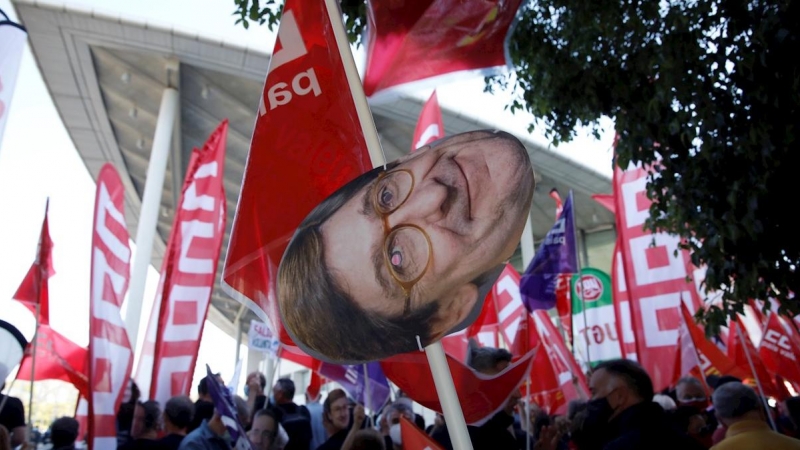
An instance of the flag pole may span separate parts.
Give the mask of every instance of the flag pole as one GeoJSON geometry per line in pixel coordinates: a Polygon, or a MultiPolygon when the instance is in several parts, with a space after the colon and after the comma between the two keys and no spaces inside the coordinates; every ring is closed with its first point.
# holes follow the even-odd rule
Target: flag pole
{"type": "Polygon", "coordinates": [[[367,412],[367,416],[369,416],[368,412],[370,408],[371,404],[371,399],[370,380],[368,372],[368,366],[365,362],[364,364],[362,364],[364,379],[364,402],[365,412],[367,412]]]}
{"type": "Polygon", "coordinates": [[[451,441],[454,449],[465,450],[472,450],[473,446],[470,440],[465,421],[460,405],[442,344],[437,342],[428,346],[424,350],[428,359],[437,393],[439,397],[451,441]]]}
{"type": "Polygon", "coordinates": [[[769,408],[764,391],[758,376],[748,348],[747,342],[746,342],[738,322],[738,317],[737,321],[734,325],[738,336],[742,344],[749,365],[756,383],[757,388],[761,398],[761,400],[765,408],[765,413],[773,430],[777,430],[776,424],[775,424],[771,414],[769,412],[769,408]]]}
{"type": "MultiPolygon", "coordinates": [[[[586,311],[585,292],[584,283],[582,274],[583,266],[580,258],[578,254],[578,250],[577,227],[575,218],[576,214],[573,193],[570,189],[568,200],[569,199],[573,219],[572,223],[573,227],[573,237],[575,249],[575,255],[578,271],[578,282],[581,288],[580,299],[582,307],[582,315],[584,322],[584,328],[583,339],[586,349],[587,369],[591,371],[591,361],[590,346],[587,329],[588,323],[586,311]]],[[[571,292],[571,282],[569,288],[571,292]]]]}
{"type": "MultiPolygon", "coordinates": [[[[27,421],[29,426],[33,429],[32,418],[32,406],[34,391],[35,369],[36,356],[38,343],[38,338],[40,315],[40,303],[37,302],[36,306],[35,323],[35,331],[32,344],[31,365],[31,376],[29,396],[27,421]]],[[[38,269],[37,272],[41,272],[38,269]]]]}

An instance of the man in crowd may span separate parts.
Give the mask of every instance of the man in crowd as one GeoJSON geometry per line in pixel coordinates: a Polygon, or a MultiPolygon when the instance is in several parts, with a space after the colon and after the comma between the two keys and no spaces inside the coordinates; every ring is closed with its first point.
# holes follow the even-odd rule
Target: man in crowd
{"type": "Polygon", "coordinates": [[[718,387],[714,392],[712,396],[715,412],[718,419],[727,429],[725,437],[720,443],[711,448],[715,450],[743,450],[758,449],[781,450],[800,450],[800,440],[788,437],[771,430],[766,421],[760,399],[753,389],[739,382],[730,382],[718,387]]]}
{"type": "Polygon", "coordinates": [[[282,378],[277,381],[273,389],[274,406],[278,415],[279,423],[282,425],[289,437],[289,441],[285,450],[309,450],[312,434],[310,413],[306,407],[297,405],[293,400],[295,393],[295,387],[294,382],[287,378],[282,378]]]}
{"type": "Polygon", "coordinates": [[[350,427],[350,416],[349,401],[344,390],[340,389],[335,389],[328,393],[323,405],[323,417],[329,430],[329,438],[317,450],[337,450],[341,448],[345,441],[350,427]]]}
{"type": "Polygon", "coordinates": [[[255,413],[265,407],[267,403],[267,397],[265,394],[265,390],[267,382],[265,375],[259,372],[251,372],[247,377],[245,382],[244,393],[250,413],[249,422],[251,422],[255,413]]]}
{"type": "MultiPolygon", "coordinates": [[[[15,447],[22,444],[25,441],[26,431],[24,407],[21,400],[15,397],[7,396],[0,392],[0,404],[5,403],[0,413],[0,425],[3,425],[11,435],[11,446],[15,447]]],[[[5,390],[5,383],[3,382],[0,391],[5,390]]]]}
{"type": "Polygon", "coordinates": [[[255,413],[250,430],[248,432],[248,437],[255,450],[273,450],[278,432],[278,423],[275,414],[272,409],[260,409],[255,413]]]}
{"type": "Polygon", "coordinates": [[[231,443],[229,442],[228,435],[225,424],[222,421],[220,414],[214,409],[211,419],[203,420],[197,428],[184,437],[179,447],[179,450],[231,450],[231,443]]]}
{"type": "Polygon", "coordinates": [[[709,404],[705,388],[700,380],[691,376],[687,376],[679,379],[675,386],[677,402],[679,406],[690,406],[695,408],[699,411],[705,411],[709,404]]]}
{"type": "Polygon", "coordinates": [[[584,422],[584,433],[590,433],[594,442],[605,442],[604,450],[658,448],[678,448],[682,450],[699,449],[703,448],[699,443],[672,427],[668,417],[660,405],[652,401],[654,394],[653,384],[647,372],[637,363],[629,360],[618,359],[604,362],[596,367],[590,378],[590,388],[592,395],[584,422]]]}
{"type": "Polygon", "coordinates": [[[75,450],[75,445],[74,445],[79,433],[79,423],[74,418],[68,417],[62,417],[57,419],[51,424],[50,431],[50,435],[52,446],[52,450],[75,450]]]}
{"type": "MultiPolygon", "coordinates": [[[[197,387],[198,399],[195,403],[194,408],[194,415],[190,427],[190,431],[196,429],[201,424],[203,420],[210,420],[214,413],[214,405],[208,389],[207,383],[210,381],[208,375],[200,380],[197,387]]],[[[221,382],[219,378],[219,374],[217,374],[214,381],[221,382]]]]}
{"type": "Polygon", "coordinates": [[[117,448],[124,450],[148,450],[152,448],[158,436],[159,428],[159,420],[161,413],[158,403],[154,401],[148,401],[143,403],[138,401],[135,407],[131,430],[133,440],[117,448]]]}
{"type": "Polygon", "coordinates": [[[165,405],[163,415],[164,428],[166,435],[158,441],[158,450],[177,450],[187,433],[192,419],[194,406],[190,398],[186,396],[176,396],[168,400],[165,405]]]}

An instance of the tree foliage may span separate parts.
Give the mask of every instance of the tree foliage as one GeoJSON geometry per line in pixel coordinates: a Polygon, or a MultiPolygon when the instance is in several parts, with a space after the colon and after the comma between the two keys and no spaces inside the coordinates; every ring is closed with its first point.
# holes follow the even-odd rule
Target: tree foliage
{"type": "MultiPolygon", "coordinates": [[[[514,71],[507,75],[487,79],[487,91],[505,89],[515,93],[509,109],[532,114],[531,128],[540,125],[555,144],[573,139],[577,126],[590,126],[597,133],[601,117],[612,117],[617,135],[616,164],[640,163],[653,167],[648,182],[648,195],[653,202],[647,228],[680,236],[695,265],[707,267],[705,288],[721,293],[721,301],[697,314],[712,334],[751,299],[777,299],[783,313],[794,316],[800,311],[800,304],[791,296],[800,290],[800,241],[794,220],[800,176],[796,175],[800,110],[800,5],[790,0],[659,0],[534,0],[526,4],[509,45],[514,71]]],[[[242,23],[247,27],[247,19],[277,24],[277,8],[272,0],[265,2],[272,9],[259,8],[259,0],[235,0],[242,23]]],[[[357,43],[365,23],[364,0],[342,0],[350,40],[357,43]]]]}

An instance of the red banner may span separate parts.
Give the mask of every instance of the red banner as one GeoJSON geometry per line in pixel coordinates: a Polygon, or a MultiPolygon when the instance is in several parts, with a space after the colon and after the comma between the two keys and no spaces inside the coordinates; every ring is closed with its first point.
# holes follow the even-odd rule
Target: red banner
{"type": "Polygon", "coordinates": [[[217,265],[225,230],[226,202],[223,180],[228,121],[224,120],[211,135],[202,149],[193,151],[169,239],[161,273],[160,288],[153,310],[148,328],[145,346],[153,348],[151,356],[141,358],[137,378],[143,392],[149,392],[149,398],[163,404],[172,396],[189,395],[203,328],[207,314],[214,285],[217,265]]]}
{"type": "Polygon", "coordinates": [[[38,304],[39,308],[37,320],[42,324],[49,324],[49,298],[48,281],[49,277],[55,274],[52,259],[52,252],[53,244],[49,232],[48,218],[49,204],[49,198],[46,206],[35,260],[13,297],[24,304],[36,317],[38,304]]]}
{"type": "Polygon", "coordinates": [[[116,448],[116,414],[121,401],[125,385],[130,377],[133,355],[125,326],[121,318],[120,307],[128,287],[131,253],[128,242],[129,237],[124,216],[124,189],[116,169],[109,163],[102,167],[98,177],[93,229],[90,301],[89,385],[91,392],[88,411],[89,423],[89,449],[116,448]]]}
{"type": "Polygon", "coordinates": [[[800,362],[798,358],[800,354],[796,339],[793,339],[794,333],[778,314],[770,313],[759,348],[759,353],[767,369],[775,375],[779,375],[788,381],[795,383],[800,383],[800,362]]]}
{"type": "Polygon", "coordinates": [[[617,227],[633,327],[639,362],[652,378],[656,391],[666,388],[672,381],[677,350],[678,330],[681,322],[680,307],[682,297],[690,299],[693,309],[699,307],[701,303],[694,284],[686,279],[694,275],[688,251],[678,249],[679,237],[662,233],[653,234],[643,229],[645,221],[649,216],[650,201],[646,194],[647,171],[640,167],[630,167],[624,171],[617,167],[614,174],[614,183],[617,217],[617,227]]]}
{"type": "Polygon", "coordinates": [[[365,93],[370,96],[377,92],[404,84],[446,74],[468,70],[482,70],[506,65],[506,41],[512,30],[512,25],[522,0],[498,1],[472,0],[416,0],[412,1],[368,1],[368,12],[367,65],[364,80],[365,93]]]}
{"type": "Polygon", "coordinates": [[[678,359],[675,366],[675,373],[673,382],[677,382],[682,377],[688,375],[706,377],[710,375],[732,375],[744,380],[747,374],[737,367],[735,363],[714,344],[705,338],[704,332],[697,325],[691,315],[685,303],[681,307],[682,321],[679,331],[679,341],[678,345],[680,350],[677,354],[678,359]]]}
{"type": "Polygon", "coordinates": [[[439,105],[436,91],[434,91],[423,107],[414,132],[411,152],[429,143],[444,137],[445,134],[442,115],[439,105]]]}
{"type": "Polygon", "coordinates": [[[403,416],[400,417],[401,436],[402,446],[403,450],[442,450],[442,447],[422,430],[403,416]]]}
{"type": "Polygon", "coordinates": [[[324,2],[287,0],[284,7],[275,49],[270,65],[256,122],[223,272],[223,283],[230,295],[248,305],[269,325],[284,344],[294,345],[281,323],[276,293],[276,282],[278,267],[287,244],[298,226],[313,208],[343,185],[372,168],[371,163],[332,28],[324,2]]]}
{"type": "Polygon", "coordinates": [[[88,364],[88,352],[86,348],[81,347],[54,330],[47,324],[40,324],[35,337],[35,344],[31,343],[27,348],[17,373],[17,379],[25,381],[60,380],[72,383],[78,391],[80,395],[85,397],[89,395],[89,389],[86,371],[88,364]],[[35,363],[32,367],[33,361],[32,354],[35,350],[35,363]]]}
{"type": "Polygon", "coordinates": [[[744,327],[738,318],[730,323],[728,350],[728,356],[740,369],[746,373],[748,378],[761,386],[766,396],[781,398],[780,392],[774,384],[772,377],[761,358],[759,353],[754,346],[744,327]]]}
{"type": "MultiPolygon", "coordinates": [[[[481,425],[503,407],[508,399],[518,388],[529,373],[536,351],[531,351],[496,375],[488,376],[477,372],[452,356],[447,355],[447,361],[466,422],[472,425],[481,425]]],[[[430,367],[425,353],[417,351],[393,356],[381,361],[381,367],[388,378],[413,400],[427,408],[442,412],[439,398],[434,383],[430,367]]]]}

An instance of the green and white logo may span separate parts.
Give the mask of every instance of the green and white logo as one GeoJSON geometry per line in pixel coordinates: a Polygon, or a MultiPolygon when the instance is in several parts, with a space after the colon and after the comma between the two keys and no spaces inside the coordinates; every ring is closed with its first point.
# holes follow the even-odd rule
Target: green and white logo
{"type": "Polygon", "coordinates": [[[580,274],[573,275],[571,282],[573,344],[576,348],[577,356],[584,361],[590,360],[593,367],[603,361],[622,357],[616,325],[616,318],[613,303],[611,277],[606,273],[594,268],[584,268],[580,274]]]}

